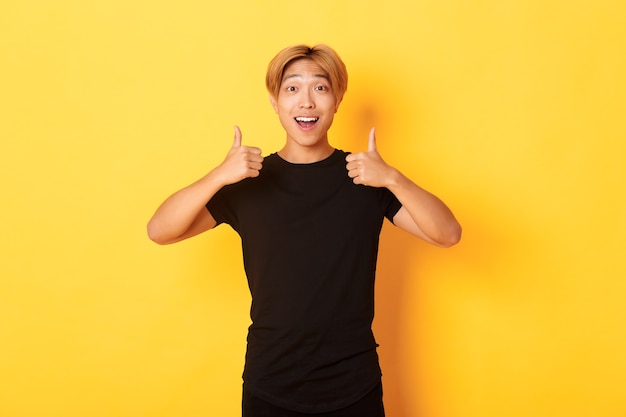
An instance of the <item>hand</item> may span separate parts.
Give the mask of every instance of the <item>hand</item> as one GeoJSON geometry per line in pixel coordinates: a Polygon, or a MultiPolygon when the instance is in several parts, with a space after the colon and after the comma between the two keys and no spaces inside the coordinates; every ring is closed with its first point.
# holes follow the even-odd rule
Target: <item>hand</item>
{"type": "Polygon", "coordinates": [[[233,144],[224,161],[215,169],[226,185],[235,183],[247,178],[257,177],[262,167],[263,158],[261,154],[261,149],[256,147],[242,146],[242,135],[238,126],[234,126],[235,134],[233,144]]]}
{"type": "Polygon", "coordinates": [[[376,145],[375,128],[372,128],[369,135],[368,146],[368,151],[366,152],[351,154],[346,157],[348,174],[355,184],[360,184],[375,187],[384,187],[388,185],[394,170],[391,166],[387,165],[378,152],[376,145]]]}

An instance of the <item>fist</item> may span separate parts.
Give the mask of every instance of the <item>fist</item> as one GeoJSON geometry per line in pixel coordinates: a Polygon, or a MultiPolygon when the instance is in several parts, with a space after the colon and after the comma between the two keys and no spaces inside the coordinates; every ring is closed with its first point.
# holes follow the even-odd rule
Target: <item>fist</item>
{"type": "Polygon", "coordinates": [[[223,162],[218,168],[224,179],[224,184],[230,184],[238,182],[246,178],[252,178],[258,176],[262,167],[263,158],[261,149],[256,147],[242,146],[242,135],[238,126],[235,126],[235,134],[232,146],[223,162]]]}
{"type": "Polygon", "coordinates": [[[346,157],[348,176],[353,179],[353,183],[374,187],[385,187],[388,181],[392,168],[386,164],[378,152],[376,144],[375,128],[372,128],[369,135],[368,144],[368,151],[359,153],[351,154],[346,157]]]}

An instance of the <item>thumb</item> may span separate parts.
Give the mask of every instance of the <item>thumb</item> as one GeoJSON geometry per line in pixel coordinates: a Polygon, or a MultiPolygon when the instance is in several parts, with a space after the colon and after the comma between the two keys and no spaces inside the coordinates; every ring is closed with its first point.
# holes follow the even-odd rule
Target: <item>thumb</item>
{"type": "Polygon", "coordinates": [[[377,151],[376,140],[375,132],[376,128],[372,128],[369,134],[368,148],[368,152],[377,151]]]}
{"type": "Polygon", "coordinates": [[[234,134],[233,148],[237,148],[241,146],[242,142],[242,135],[240,130],[238,126],[235,125],[234,127],[235,135],[234,134]]]}

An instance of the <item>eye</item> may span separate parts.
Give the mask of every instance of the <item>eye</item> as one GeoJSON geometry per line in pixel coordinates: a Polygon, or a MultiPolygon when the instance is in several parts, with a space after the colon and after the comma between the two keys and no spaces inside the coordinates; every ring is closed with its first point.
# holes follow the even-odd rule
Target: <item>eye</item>
{"type": "Polygon", "coordinates": [[[296,87],[294,86],[288,86],[287,88],[286,86],[286,91],[291,92],[292,92],[296,91],[296,87]]]}
{"type": "Polygon", "coordinates": [[[328,87],[324,85],[319,85],[315,87],[315,90],[318,91],[327,91],[328,89],[328,87]]]}

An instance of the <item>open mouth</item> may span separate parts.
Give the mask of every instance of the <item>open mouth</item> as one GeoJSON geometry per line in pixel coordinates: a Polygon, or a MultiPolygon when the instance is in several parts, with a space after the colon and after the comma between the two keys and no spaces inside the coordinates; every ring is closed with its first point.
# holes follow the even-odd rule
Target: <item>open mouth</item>
{"type": "Polygon", "coordinates": [[[320,118],[314,117],[296,117],[295,120],[301,127],[306,129],[311,128],[316,124],[319,119],[320,118]]]}

